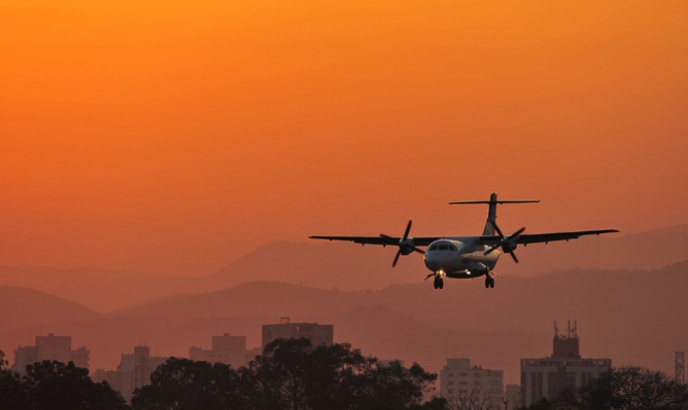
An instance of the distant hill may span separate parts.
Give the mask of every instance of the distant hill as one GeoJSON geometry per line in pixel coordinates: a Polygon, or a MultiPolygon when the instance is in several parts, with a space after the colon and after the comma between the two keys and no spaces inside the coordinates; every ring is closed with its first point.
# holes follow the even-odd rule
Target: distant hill
{"type": "Polygon", "coordinates": [[[51,294],[60,296],[93,309],[100,312],[105,312],[153,299],[171,295],[192,288],[196,278],[148,274],[141,272],[132,272],[98,269],[85,267],[72,269],[60,269],[42,266],[0,266],[0,285],[5,285],[29,288],[51,294]]]}
{"type": "MultiPolygon", "coordinates": [[[[507,371],[518,381],[519,359],[525,357],[544,357],[551,353],[552,321],[557,320],[563,329],[567,320],[577,320],[583,355],[587,357],[611,357],[616,364],[636,364],[670,372],[673,365],[673,352],[688,349],[688,334],[682,326],[688,306],[688,261],[651,271],[567,270],[530,278],[498,277],[495,289],[485,289],[481,280],[448,280],[443,291],[434,290],[428,282],[405,285],[393,285],[378,291],[344,291],[320,289],[285,283],[254,282],[215,292],[174,296],[136,305],[107,315],[82,318],[53,315],[54,324],[17,329],[16,325],[0,333],[0,349],[10,351],[33,334],[52,332],[73,334],[75,344],[91,348],[93,367],[114,368],[121,353],[130,353],[138,342],[145,342],[162,355],[186,356],[191,345],[209,348],[211,335],[225,333],[246,335],[249,347],[260,345],[261,324],[279,322],[281,316],[289,316],[294,321],[312,321],[335,324],[335,341],[348,341],[365,352],[382,358],[418,361],[432,371],[439,371],[446,357],[456,355],[470,357],[474,363],[507,371]]],[[[16,299],[13,304],[31,304],[35,295],[26,293],[23,301],[16,299]]]]}
{"type": "Polygon", "coordinates": [[[644,332],[656,332],[672,328],[667,324],[681,322],[688,307],[688,261],[651,271],[568,270],[530,278],[498,277],[496,289],[485,289],[482,280],[446,280],[444,290],[436,292],[428,282],[409,285],[393,285],[379,291],[348,292],[304,287],[285,283],[255,282],[222,291],[164,299],[125,309],[111,314],[117,317],[177,318],[181,320],[217,316],[252,316],[256,315],[297,316],[317,314],[326,315],[344,312],[363,307],[385,306],[394,312],[408,316],[433,326],[489,332],[498,331],[537,330],[543,327],[549,328],[553,319],[578,319],[587,323],[584,328],[596,332],[611,333],[628,325],[629,332],[634,328],[644,332]]]}
{"type": "MultiPolygon", "coordinates": [[[[263,246],[214,273],[205,275],[199,283],[200,289],[207,290],[231,287],[244,282],[258,280],[281,281],[328,289],[335,288],[346,290],[381,289],[391,284],[419,283],[427,272],[423,264],[421,255],[414,254],[401,259],[395,269],[390,266],[397,248],[368,245],[363,247],[350,243],[313,241],[306,243],[294,243],[278,241],[263,246]]],[[[688,259],[688,224],[625,236],[612,235],[587,237],[567,242],[556,242],[519,247],[517,252],[522,263],[516,264],[507,257],[499,262],[496,271],[501,274],[528,277],[558,270],[579,268],[592,269],[655,269],[688,259]]]]}
{"type": "MultiPolygon", "coordinates": [[[[350,324],[346,340],[358,340],[361,345],[371,344],[374,337],[390,341],[390,348],[383,351],[394,356],[393,344],[426,332],[429,345],[442,346],[443,355],[449,355],[447,336],[453,332],[504,333],[505,340],[523,332],[551,334],[552,322],[558,319],[562,328],[566,320],[578,320],[584,353],[593,356],[615,356],[622,360],[651,354],[670,355],[674,350],[688,347],[688,335],[680,325],[688,308],[688,261],[665,268],[647,271],[568,270],[530,278],[498,277],[496,289],[484,289],[482,280],[447,280],[444,291],[436,291],[427,283],[390,286],[380,291],[348,292],[307,288],[284,283],[256,282],[221,291],[160,301],[130,308],[116,313],[116,317],[130,316],[165,319],[191,320],[198,318],[230,316],[249,317],[256,314],[268,317],[290,316],[294,319],[323,318],[334,321],[338,329],[342,329],[339,320],[350,324]],[[380,321],[365,331],[357,332],[381,309],[396,317],[392,322],[380,321]],[[410,323],[408,334],[404,333],[399,325],[400,320],[410,323]],[[445,336],[436,336],[442,328],[445,336]]],[[[540,354],[549,355],[549,349],[540,354]]]]}
{"type": "MultiPolygon", "coordinates": [[[[157,275],[141,272],[125,272],[88,268],[82,268],[65,270],[46,267],[20,266],[0,266],[0,284],[29,288],[63,297],[101,312],[113,311],[155,299],[163,299],[176,294],[210,292],[256,281],[282,282],[331,290],[380,290],[395,284],[421,284],[427,272],[423,264],[421,255],[416,254],[401,258],[396,268],[390,267],[396,251],[395,247],[364,246],[344,243],[313,241],[298,243],[276,241],[265,245],[242,257],[216,272],[199,277],[186,277],[157,275]]],[[[547,244],[536,244],[516,250],[522,263],[516,264],[507,257],[498,264],[496,272],[512,278],[524,278],[569,269],[638,270],[653,270],[688,259],[688,224],[627,236],[609,235],[547,244]]],[[[466,282],[459,282],[463,288],[466,282]]]]}
{"type": "Polygon", "coordinates": [[[0,286],[0,328],[2,332],[9,332],[29,326],[39,326],[58,322],[92,320],[98,318],[99,314],[92,310],[61,298],[33,290],[7,286],[0,286]]]}
{"type": "Polygon", "coordinates": [[[344,311],[369,304],[374,298],[375,293],[371,291],[363,292],[342,292],[334,290],[326,290],[285,283],[271,282],[250,282],[236,287],[215,292],[191,295],[179,295],[145,303],[111,313],[109,316],[120,317],[175,318],[181,320],[218,316],[238,315],[243,316],[301,316],[315,313],[324,314],[344,311]]]}

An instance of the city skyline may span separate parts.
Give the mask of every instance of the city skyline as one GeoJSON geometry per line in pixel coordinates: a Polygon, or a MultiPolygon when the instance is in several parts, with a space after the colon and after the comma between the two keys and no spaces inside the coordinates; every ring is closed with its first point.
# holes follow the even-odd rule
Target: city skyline
{"type": "Polygon", "coordinates": [[[202,335],[227,333],[246,335],[246,349],[262,346],[260,323],[279,323],[282,315],[274,315],[275,311],[286,312],[304,322],[332,323],[338,327],[336,342],[351,342],[365,353],[386,359],[396,358],[407,363],[420,362],[432,372],[439,372],[445,357],[470,357],[484,365],[504,369],[506,383],[517,383],[520,357],[540,357],[547,351],[552,318],[574,317],[583,322],[584,350],[594,357],[611,357],[618,366],[637,365],[673,374],[674,352],[685,350],[688,340],[678,327],[668,328],[666,323],[678,323],[687,301],[682,296],[685,279],[670,287],[664,285],[685,271],[684,264],[650,274],[646,272],[603,272],[587,271],[552,274],[519,281],[509,280],[509,287],[500,290],[496,298],[486,298],[480,294],[481,284],[471,281],[442,298],[436,298],[432,293],[420,295],[424,288],[424,283],[392,287],[376,292],[347,292],[311,288],[283,283],[255,282],[218,292],[164,298],[115,312],[100,314],[73,306],[54,304],[55,298],[48,295],[5,286],[0,288],[0,301],[15,310],[18,322],[1,321],[5,330],[0,336],[0,349],[10,353],[17,345],[25,345],[31,335],[49,333],[74,335],[77,343],[86,345],[92,350],[91,359],[94,368],[112,368],[113,360],[133,345],[144,342],[158,354],[187,357],[189,346],[203,346],[208,343],[202,335]],[[480,315],[455,315],[467,306],[493,313],[491,321],[484,321],[480,315]],[[605,296],[605,291],[619,278],[628,281],[623,292],[605,296]],[[655,305],[648,301],[632,302],[652,293],[662,294],[667,303],[655,305]],[[524,298],[531,301],[532,307],[509,313],[508,309],[524,298]],[[416,297],[423,310],[403,302],[416,297]],[[604,303],[611,303],[616,307],[600,310],[604,303]],[[46,322],[48,309],[52,315],[53,324],[46,322]],[[426,349],[428,340],[432,340],[434,349],[426,349]],[[596,288],[597,292],[584,291],[587,287],[596,288]],[[28,302],[32,310],[24,310],[28,302]],[[617,319],[628,315],[622,322],[617,319]]]}
{"type": "MultiPolygon", "coordinates": [[[[519,383],[521,359],[548,355],[552,320],[579,322],[583,357],[610,358],[614,366],[637,365],[673,375],[674,353],[688,350],[688,335],[684,328],[688,283],[688,120],[688,4],[683,0],[654,2],[451,1],[249,2],[111,2],[38,0],[0,4],[0,216],[0,348],[7,356],[37,335],[67,336],[91,350],[72,352],[95,368],[112,369],[123,354],[134,369],[136,357],[176,355],[211,358],[226,354],[207,349],[212,335],[228,335],[211,343],[256,351],[270,332],[260,326],[289,317],[302,323],[328,323],[337,329],[316,328],[321,343],[348,342],[375,357],[419,363],[438,375],[449,358],[468,358],[486,368],[503,370],[503,385],[519,383]],[[451,207],[449,201],[484,200],[493,192],[501,199],[538,199],[537,205],[500,207],[497,223],[505,234],[619,229],[619,233],[517,248],[518,262],[505,257],[494,269],[499,285],[486,291],[482,281],[462,280],[435,292],[418,251],[394,261],[398,248],[309,241],[309,235],[401,235],[412,219],[414,236],[469,236],[483,233],[484,206],[451,207]],[[137,343],[151,346],[131,354],[137,343]]],[[[26,348],[25,359],[38,357],[37,349],[26,348]]]]}

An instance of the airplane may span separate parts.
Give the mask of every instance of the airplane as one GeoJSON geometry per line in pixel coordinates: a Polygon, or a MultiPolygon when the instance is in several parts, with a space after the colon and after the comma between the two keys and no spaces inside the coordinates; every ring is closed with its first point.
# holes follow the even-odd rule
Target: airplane
{"type": "Polygon", "coordinates": [[[485,276],[485,288],[494,288],[495,284],[493,270],[502,253],[509,254],[516,264],[519,261],[514,252],[519,244],[546,243],[556,241],[576,239],[582,236],[620,232],[615,229],[528,234],[524,234],[525,226],[510,235],[504,235],[496,223],[498,204],[508,204],[536,203],[540,200],[498,200],[497,193],[491,193],[489,201],[457,201],[449,202],[450,205],[485,204],[489,205],[487,218],[482,235],[476,236],[414,237],[409,236],[412,224],[410,219],[402,237],[394,237],[383,234],[376,236],[309,236],[310,239],[320,239],[332,241],[347,241],[364,245],[369,244],[387,246],[398,246],[398,250],[392,264],[395,267],[401,255],[408,255],[414,252],[424,254],[424,265],[432,272],[426,276],[425,280],[434,277],[434,289],[444,289],[444,278],[461,279],[470,279],[485,276]],[[428,246],[425,251],[418,247],[428,246]]]}

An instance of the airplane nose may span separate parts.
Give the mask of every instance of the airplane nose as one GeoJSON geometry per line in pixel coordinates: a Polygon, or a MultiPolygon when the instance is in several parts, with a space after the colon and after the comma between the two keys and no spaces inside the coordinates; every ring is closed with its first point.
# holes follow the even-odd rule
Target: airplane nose
{"type": "Polygon", "coordinates": [[[436,256],[431,253],[427,252],[424,256],[424,263],[426,267],[430,270],[435,271],[439,269],[440,267],[437,259],[436,256]]]}

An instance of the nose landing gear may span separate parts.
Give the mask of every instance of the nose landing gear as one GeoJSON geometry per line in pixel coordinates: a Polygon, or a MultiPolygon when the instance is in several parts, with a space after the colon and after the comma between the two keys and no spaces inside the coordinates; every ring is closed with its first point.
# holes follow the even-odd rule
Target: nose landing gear
{"type": "Polygon", "coordinates": [[[434,277],[434,281],[433,285],[435,289],[443,289],[444,285],[444,279],[443,281],[444,272],[440,270],[441,271],[434,272],[427,275],[425,279],[426,280],[431,277],[434,277]]]}
{"type": "Polygon", "coordinates": [[[494,288],[495,283],[494,278],[493,278],[488,274],[486,275],[485,284],[485,288],[494,288]]]}
{"type": "Polygon", "coordinates": [[[443,278],[439,275],[435,275],[434,284],[434,288],[437,289],[443,289],[444,283],[443,278]]]}

